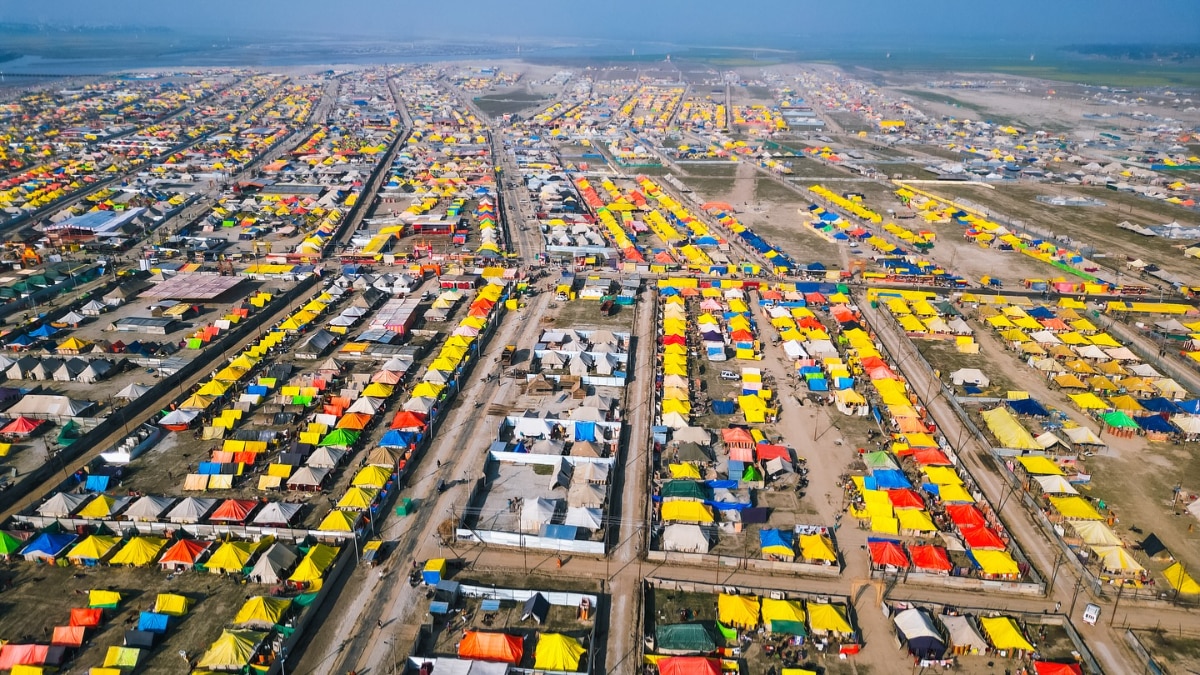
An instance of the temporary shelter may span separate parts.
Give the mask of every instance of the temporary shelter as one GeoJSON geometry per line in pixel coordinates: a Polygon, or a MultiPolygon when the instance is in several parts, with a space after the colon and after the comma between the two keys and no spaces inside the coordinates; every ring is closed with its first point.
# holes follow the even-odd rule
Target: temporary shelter
{"type": "Polygon", "coordinates": [[[171,545],[158,561],[159,565],[166,569],[188,569],[200,562],[210,546],[210,543],[187,539],[181,539],[171,545]]]}
{"type": "Polygon", "coordinates": [[[1025,637],[1015,620],[1006,616],[984,617],[979,618],[980,627],[995,649],[1007,651],[1011,650],[1031,652],[1035,650],[1025,637]]]}
{"type": "Polygon", "coordinates": [[[763,597],[762,602],[761,613],[764,624],[770,632],[806,637],[805,618],[806,614],[801,601],[797,600],[774,599],[763,597]]]}
{"type": "Polygon", "coordinates": [[[292,599],[258,596],[247,599],[235,616],[233,625],[255,628],[271,629],[276,625],[282,623],[282,619],[292,604],[292,599]]]}
{"type": "Polygon", "coordinates": [[[519,636],[498,632],[466,631],[458,647],[458,655],[462,658],[516,664],[521,662],[524,651],[523,639],[519,636]]]}
{"type": "Polygon", "coordinates": [[[692,656],[667,657],[658,661],[658,670],[660,675],[722,675],[721,660],[715,658],[692,656]]]}
{"type": "Polygon", "coordinates": [[[225,629],[217,640],[212,643],[201,656],[196,664],[198,668],[215,670],[234,671],[239,671],[250,663],[267,634],[262,632],[248,631],[236,631],[225,629]]]}
{"type": "Polygon", "coordinates": [[[536,645],[534,668],[554,671],[577,672],[579,668],[581,658],[586,651],[579,640],[573,637],[557,633],[545,633],[540,636],[536,645]]]}
{"type": "Polygon", "coordinates": [[[669,551],[707,553],[711,547],[711,539],[701,525],[682,523],[671,523],[664,528],[661,538],[663,549],[669,551]]]}
{"type": "Polygon", "coordinates": [[[299,504],[274,502],[269,502],[252,518],[252,524],[263,526],[276,526],[285,527],[290,525],[293,519],[303,507],[299,504]]]}
{"type": "Polygon", "coordinates": [[[145,566],[155,561],[166,544],[166,539],[148,536],[138,536],[131,539],[111,558],[110,563],[116,565],[145,566]]]}
{"type": "Polygon", "coordinates": [[[820,635],[832,634],[842,636],[851,636],[854,631],[849,621],[846,608],[842,605],[834,604],[809,602],[807,607],[810,627],[815,634],[820,635]]]}
{"type": "Polygon", "coordinates": [[[555,499],[538,498],[533,500],[526,500],[522,502],[520,517],[520,528],[522,532],[538,532],[542,526],[551,522],[558,510],[561,500],[555,499]]]}
{"type": "Polygon", "coordinates": [[[166,514],[167,520],[174,523],[197,523],[213,510],[217,503],[217,499],[187,497],[180,502],[166,514]]]}
{"type": "Polygon", "coordinates": [[[256,562],[248,575],[251,582],[267,584],[279,584],[286,578],[285,574],[295,563],[299,555],[291,548],[285,544],[276,542],[262,554],[256,562]]]}
{"type": "Polygon", "coordinates": [[[139,521],[155,521],[170,508],[174,501],[172,497],[146,495],[137,499],[125,510],[123,515],[130,520],[139,521]]]}
{"type": "Polygon", "coordinates": [[[227,573],[231,574],[243,572],[253,554],[256,546],[253,542],[227,541],[222,543],[204,565],[210,573],[227,573]]]}
{"type": "Polygon", "coordinates": [[[718,598],[718,619],[723,624],[734,626],[749,630],[757,627],[759,623],[759,599],[755,596],[751,596],[720,594],[718,598]]]}
{"type": "Polygon", "coordinates": [[[892,618],[899,636],[909,653],[919,659],[937,660],[943,657],[947,647],[946,642],[937,629],[932,618],[923,609],[911,608],[898,613],[892,618]]]}

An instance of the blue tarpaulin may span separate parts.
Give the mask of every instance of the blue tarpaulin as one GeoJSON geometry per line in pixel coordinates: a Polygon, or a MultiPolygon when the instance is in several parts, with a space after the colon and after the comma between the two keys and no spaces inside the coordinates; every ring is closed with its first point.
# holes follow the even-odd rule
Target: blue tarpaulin
{"type": "Polygon", "coordinates": [[[155,612],[142,611],[139,616],[138,625],[138,630],[156,633],[166,633],[168,630],[169,616],[165,614],[153,613],[155,612]]]}
{"type": "Polygon", "coordinates": [[[94,492],[103,492],[107,490],[110,479],[110,476],[98,475],[89,475],[85,484],[85,489],[94,492]]]}
{"type": "Polygon", "coordinates": [[[736,402],[731,400],[722,400],[718,399],[711,402],[711,408],[713,413],[720,415],[730,415],[735,413],[736,409],[736,402]]]}
{"type": "Polygon", "coordinates": [[[1175,403],[1163,397],[1152,398],[1139,401],[1143,408],[1152,412],[1159,413],[1177,414],[1181,412],[1180,407],[1175,403]]]}
{"type": "Polygon", "coordinates": [[[762,529],[760,532],[760,548],[765,548],[769,546],[785,546],[791,548],[793,537],[791,531],[783,531],[776,529],[762,529]]]}
{"type": "Polygon", "coordinates": [[[1152,416],[1138,417],[1134,418],[1139,427],[1146,431],[1162,433],[1172,433],[1176,431],[1169,423],[1169,422],[1159,415],[1150,415],[1152,416]]]}
{"type": "Polygon", "coordinates": [[[1016,400],[1010,400],[1005,403],[1017,414],[1044,417],[1049,415],[1049,411],[1035,399],[1031,398],[1016,400]]]}
{"type": "Polygon", "coordinates": [[[902,471],[893,469],[874,470],[868,479],[874,479],[876,487],[873,489],[902,489],[911,488],[911,484],[902,471]]]}

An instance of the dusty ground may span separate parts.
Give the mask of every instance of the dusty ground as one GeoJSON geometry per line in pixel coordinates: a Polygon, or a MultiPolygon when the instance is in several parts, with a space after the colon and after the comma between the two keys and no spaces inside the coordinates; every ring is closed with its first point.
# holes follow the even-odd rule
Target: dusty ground
{"type": "Polygon", "coordinates": [[[1191,634],[1172,630],[1173,627],[1163,627],[1162,631],[1135,631],[1135,634],[1160,667],[1163,667],[1168,675],[1183,675],[1189,673],[1200,672],[1200,643],[1191,634]]]}
{"type": "MultiPolygon", "coordinates": [[[[1153,443],[1138,435],[1129,439],[1106,437],[1108,449],[1084,461],[1086,471],[1092,474],[1092,482],[1080,492],[1086,496],[1103,499],[1119,518],[1113,529],[1128,543],[1139,542],[1152,532],[1157,534],[1174,554],[1189,569],[1196,569],[1200,562],[1200,539],[1194,519],[1186,515],[1177,515],[1171,504],[1172,488],[1178,484],[1194,491],[1200,484],[1200,443],[1179,444],[1153,443]],[[1131,531],[1136,526],[1142,533],[1131,531]]],[[[941,371],[943,381],[949,382],[949,373],[960,367],[977,367],[991,378],[996,395],[1003,396],[1002,389],[1012,388],[1026,391],[1043,404],[1063,412],[1072,420],[1096,431],[1099,423],[1081,413],[1062,391],[1050,384],[1036,371],[1022,362],[1014,352],[1005,350],[995,333],[972,320],[976,340],[980,345],[980,354],[974,357],[959,355],[950,347],[918,340],[923,353],[933,366],[941,371]]],[[[1150,560],[1138,552],[1138,561],[1153,572],[1160,573],[1169,563],[1150,560]]],[[[1043,431],[1037,423],[1031,420],[1022,420],[1035,436],[1043,431]]],[[[1169,588],[1159,575],[1156,586],[1159,591],[1169,588]]]]}
{"type": "Polygon", "coordinates": [[[0,594],[0,637],[15,642],[30,640],[45,642],[54,626],[67,625],[71,607],[88,607],[88,589],[118,590],[123,595],[119,610],[108,611],[100,630],[89,633],[85,647],[65,672],[86,673],[88,668],[102,665],[108,646],[121,646],[125,630],[135,628],[139,610],[153,609],[155,598],[159,592],[182,594],[196,601],[189,614],[173,623],[165,641],[156,646],[138,672],[167,674],[183,672],[177,652],[182,649],[196,657],[229,625],[247,595],[261,591],[252,591],[223,576],[189,572],[171,577],[157,568],[104,567],[100,568],[58,568],[21,562],[2,564],[0,578],[13,579],[14,587],[0,594]]]}

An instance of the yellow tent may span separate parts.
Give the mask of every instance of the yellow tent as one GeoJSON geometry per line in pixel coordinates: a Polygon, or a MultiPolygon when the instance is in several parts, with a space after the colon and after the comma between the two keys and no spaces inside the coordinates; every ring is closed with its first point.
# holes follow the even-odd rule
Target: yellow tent
{"type": "Polygon", "coordinates": [[[1042,450],[1042,448],[1024,426],[1004,407],[1000,407],[980,413],[990,430],[1003,447],[1017,449],[1042,450]]]}
{"type": "Polygon", "coordinates": [[[292,599],[259,596],[255,596],[247,600],[242,606],[234,618],[234,624],[241,626],[269,628],[280,623],[282,618],[292,603],[292,599]]]}
{"type": "Polygon", "coordinates": [[[808,608],[809,625],[813,631],[821,634],[832,633],[848,635],[853,633],[853,629],[848,619],[846,608],[842,605],[808,602],[808,608]]]}
{"type": "MultiPolygon", "coordinates": [[[[376,382],[368,385],[363,391],[361,395],[365,397],[382,398],[387,398],[391,396],[394,391],[394,386],[376,382]]],[[[427,383],[423,383],[414,388],[413,398],[421,397],[415,392],[427,383]]]]}
{"type": "Polygon", "coordinates": [[[827,535],[813,534],[807,534],[799,536],[798,540],[801,558],[808,560],[836,561],[837,556],[831,540],[827,535]]]}
{"type": "Polygon", "coordinates": [[[1109,409],[1109,405],[1093,393],[1089,392],[1088,393],[1068,395],[1069,397],[1081,410],[1105,410],[1109,409]]]}
{"type": "Polygon", "coordinates": [[[896,509],[896,518],[899,522],[899,528],[903,530],[926,532],[935,532],[937,530],[928,513],[923,510],[914,508],[896,509]]]}
{"type": "Polygon", "coordinates": [[[1181,594],[1190,595],[1200,594],[1200,583],[1197,583],[1187,572],[1182,563],[1177,562],[1165,569],[1163,573],[1169,584],[1181,594]]]}
{"type": "Polygon", "coordinates": [[[1054,496],[1048,497],[1051,504],[1066,520],[1103,520],[1103,518],[1095,508],[1087,501],[1081,497],[1072,495],[1064,497],[1054,496]]]}
{"type": "Polygon", "coordinates": [[[383,488],[391,478],[391,473],[390,469],[385,468],[373,465],[369,465],[361,469],[354,477],[351,484],[356,487],[383,488]]]}
{"type": "Polygon", "coordinates": [[[91,608],[115,608],[120,604],[122,597],[119,592],[94,589],[89,591],[88,600],[88,606],[91,608]]]}
{"type": "Polygon", "coordinates": [[[217,573],[221,572],[234,573],[241,572],[247,565],[255,549],[255,544],[250,542],[232,541],[227,541],[216,550],[204,565],[210,572],[217,573]]]}
{"type": "Polygon", "coordinates": [[[994,550],[972,549],[971,554],[977,564],[985,574],[993,574],[1014,575],[1019,574],[1019,569],[1017,564],[1007,552],[994,550]]]}
{"type": "Polygon", "coordinates": [[[1055,462],[1044,456],[1022,456],[1017,459],[1029,475],[1064,475],[1063,470],[1055,462]]]}
{"type": "Polygon", "coordinates": [[[91,535],[74,546],[67,554],[67,558],[75,562],[80,562],[86,560],[100,560],[106,555],[119,543],[120,539],[114,536],[96,535],[91,535]]]}
{"type": "Polygon", "coordinates": [[[216,397],[225,394],[228,389],[228,385],[217,380],[211,380],[202,386],[196,393],[199,395],[209,397],[216,397]]]}
{"type": "Polygon", "coordinates": [[[975,500],[965,489],[962,485],[951,484],[949,485],[943,485],[939,486],[938,495],[943,502],[952,503],[973,503],[975,500]]]}
{"type": "Polygon", "coordinates": [[[963,481],[958,475],[953,468],[944,466],[925,466],[921,468],[925,474],[929,483],[940,486],[949,485],[962,485],[963,481]]]}
{"type": "Polygon", "coordinates": [[[757,627],[759,623],[759,601],[757,597],[752,595],[747,596],[737,595],[720,594],[718,598],[718,620],[724,624],[749,629],[757,627]]]}
{"type": "Polygon", "coordinates": [[[329,512],[319,525],[317,530],[325,532],[354,532],[357,516],[352,512],[336,509],[329,512]]]}
{"type": "Polygon", "coordinates": [[[154,612],[161,614],[166,614],[172,616],[182,616],[187,613],[191,603],[191,600],[185,596],[176,594],[160,593],[156,598],[154,612]]]}
{"type": "Polygon", "coordinates": [[[81,518],[92,519],[101,519],[109,517],[112,513],[112,509],[117,503],[117,499],[105,494],[100,494],[94,498],[78,512],[77,516],[81,518]]]}
{"type": "Polygon", "coordinates": [[[1109,545],[1111,546],[1091,546],[1091,549],[1100,561],[1101,569],[1106,572],[1125,574],[1137,574],[1145,571],[1144,567],[1134,559],[1130,553],[1121,546],[1109,545]]]}
{"type": "Polygon", "coordinates": [[[683,521],[690,522],[711,523],[715,520],[711,508],[700,502],[688,500],[674,500],[662,503],[662,520],[667,521],[683,521]]]}
{"type": "Polygon", "coordinates": [[[312,582],[320,579],[324,572],[335,560],[340,549],[322,544],[316,544],[309,551],[288,580],[295,582],[312,582]]]}
{"type": "Polygon", "coordinates": [[[104,667],[115,667],[124,670],[135,669],[139,662],[142,649],[127,647],[110,646],[106,654],[104,661],[104,667]]]}
{"type": "Polygon", "coordinates": [[[217,670],[238,670],[249,664],[259,646],[266,637],[267,633],[252,631],[233,631],[225,629],[217,640],[210,644],[197,663],[197,668],[207,668],[217,670]]]}
{"type": "Polygon", "coordinates": [[[557,633],[545,633],[539,637],[536,647],[534,668],[552,671],[571,672],[578,671],[581,658],[586,651],[578,639],[557,633]]]}
{"type": "Polygon", "coordinates": [[[994,647],[999,650],[1010,650],[1033,651],[1033,647],[1024,636],[1013,618],[1003,616],[999,617],[979,617],[980,626],[994,647]]]}
{"type": "Polygon", "coordinates": [[[700,479],[701,475],[697,466],[691,463],[673,463],[668,465],[672,479],[700,479]]]}
{"type": "Polygon", "coordinates": [[[114,565],[123,565],[142,566],[147,565],[155,561],[166,543],[166,539],[146,536],[138,536],[129,540],[113,557],[109,562],[114,565]]]}
{"type": "Polygon", "coordinates": [[[337,504],[338,508],[361,511],[369,509],[371,504],[377,496],[379,491],[372,488],[364,488],[351,486],[337,504]]]}
{"type": "Polygon", "coordinates": [[[194,394],[181,403],[179,407],[182,409],[192,409],[201,410],[205,409],[211,404],[213,399],[210,397],[194,394]]]}
{"type": "Polygon", "coordinates": [[[805,611],[800,600],[779,600],[763,597],[761,611],[763,621],[769,628],[772,621],[783,621],[801,624],[805,623],[805,611]]]}

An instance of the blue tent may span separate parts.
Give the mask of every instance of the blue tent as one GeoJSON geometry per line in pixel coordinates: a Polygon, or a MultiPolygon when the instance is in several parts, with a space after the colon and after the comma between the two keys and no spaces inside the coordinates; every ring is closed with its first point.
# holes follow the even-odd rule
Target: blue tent
{"type": "Polygon", "coordinates": [[[776,529],[760,529],[760,548],[764,549],[770,546],[784,546],[792,549],[793,533],[790,531],[784,531],[776,529]]]}
{"type": "Polygon", "coordinates": [[[1194,399],[1185,401],[1177,402],[1176,405],[1184,412],[1190,414],[1200,414],[1200,399],[1194,399]]]}
{"type": "Polygon", "coordinates": [[[1151,416],[1139,417],[1134,418],[1137,424],[1144,430],[1149,432],[1170,433],[1175,432],[1175,429],[1169,423],[1169,422],[1159,415],[1149,415],[1151,416]]]}
{"type": "Polygon", "coordinates": [[[735,413],[736,409],[736,403],[731,400],[726,400],[716,399],[711,402],[711,409],[714,414],[725,415],[731,415],[735,413]]]}
{"type": "Polygon", "coordinates": [[[66,533],[52,533],[44,532],[33,539],[22,549],[21,554],[27,558],[34,557],[57,557],[76,541],[76,535],[66,533]]]}
{"type": "Polygon", "coordinates": [[[1018,414],[1042,417],[1049,416],[1049,411],[1035,399],[1029,398],[1026,399],[1005,401],[1014,412],[1018,414]]]}
{"type": "Polygon", "coordinates": [[[52,336],[59,331],[48,324],[43,324],[28,334],[33,337],[43,338],[47,338],[52,336]]]}
{"type": "Polygon", "coordinates": [[[1141,400],[1140,404],[1147,410],[1157,413],[1177,414],[1181,412],[1180,406],[1173,402],[1163,397],[1156,397],[1151,399],[1141,400]]]}
{"type": "Polygon", "coordinates": [[[85,490],[92,492],[103,492],[107,490],[110,481],[110,477],[105,475],[97,475],[93,474],[88,476],[85,485],[85,490]]]}
{"type": "Polygon", "coordinates": [[[27,335],[22,334],[14,338],[7,343],[11,346],[17,346],[22,347],[31,345],[34,341],[34,339],[27,335]]]}
{"type": "Polygon", "coordinates": [[[1028,315],[1036,319],[1050,319],[1055,317],[1054,313],[1046,307],[1038,306],[1027,311],[1028,315]]]}
{"type": "Polygon", "coordinates": [[[875,486],[873,489],[904,489],[911,488],[911,484],[902,471],[894,469],[884,469],[873,471],[870,477],[866,479],[865,483],[873,479],[875,486]]]}
{"type": "Polygon", "coordinates": [[[381,439],[379,443],[379,447],[391,447],[406,448],[411,444],[416,443],[419,438],[419,434],[412,432],[408,432],[397,430],[389,430],[381,439]]]}
{"type": "Polygon", "coordinates": [[[168,630],[169,616],[165,614],[161,614],[153,612],[143,611],[139,614],[138,626],[138,630],[155,633],[166,633],[168,630]]]}

